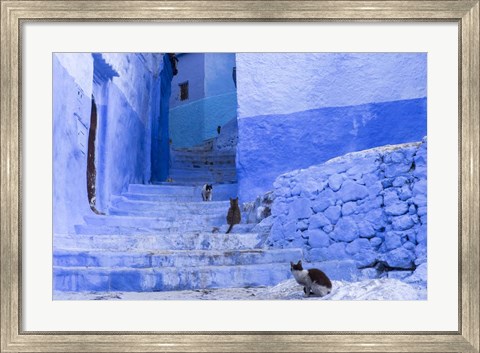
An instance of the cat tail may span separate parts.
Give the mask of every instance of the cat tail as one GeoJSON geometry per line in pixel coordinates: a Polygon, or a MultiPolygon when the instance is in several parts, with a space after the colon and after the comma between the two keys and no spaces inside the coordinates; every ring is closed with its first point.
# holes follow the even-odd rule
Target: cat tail
{"type": "Polygon", "coordinates": [[[231,229],[232,231],[233,225],[234,224],[230,224],[230,225],[227,231],[226,230],[226,234],[230,233],[231,229]]]}

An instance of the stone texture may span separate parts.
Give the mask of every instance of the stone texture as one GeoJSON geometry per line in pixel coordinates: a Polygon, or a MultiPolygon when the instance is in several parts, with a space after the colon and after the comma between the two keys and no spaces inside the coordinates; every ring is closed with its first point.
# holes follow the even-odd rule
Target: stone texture
{"type": "Polygon", "coordinates": [[[403,216],[395,217],[392,221],[392,226],[394,230],[405,230],[409,229],[413,227],[415,223],[413,216],[409,215],[405,215],[403,216]]]}
{"type": "Polygon", "coordinates": [[[343,202],[354,201],[362,199],[368,196],[369,193],[366,187],[355,182],[351,180],[346,180],[342,185],[342,186],[338,193],[340,198],[343,202]]]}
{"type": "Polygon", "coordinates": [[[309,230],[307,231],[308,237],[308,242],[311,247],[314,248],[328,247],[330,244],[330,239],[328,235],[328,234],[319,229],[312,229],[314,230],[309,230]]]}
{"type": "Polygon", "coordinates": [[[342,216],[347,216],[355,212],[355,211],[357,207],[356,203],[352,202],[348,202],[342,205],[342,216]]]}
{"type": "Polygon", "coordinates": [[[398,233],[394,232],[387,232],[385,236],[385,240],[384,242],[387,250],[392,250],[398,248],[402,246],[401,237],[398,233]]]}
{"type": "MultiPolygon", "coordinates": [[[[410,165],[415,157],[415,152],[424,146],[426,142],[407,145],[403,147],[389,147],[349,154],[329,161],[324,164],[281,176],[276,183],[281,188],[288,184],[290,188],[295,188],[305,182],[310,183],[316,177],[320,187],[328,183],[328,187],[316,194],[309,192],[304,194],[302,188],[295,192],[307,199],[313,212],[305,221],[309,222],[308,230],[297,236],[303,240],[307,239],[310,253],[323,261],[332,260],[353,259],[357,267],[363,269],[382,261],[394,269],[403,269],[402,276],[407,276],[415,266],[426,262],[426,250],[427,234],[426,181],[413,176],[414,170],[410,170],[410,165]]],[[[277,216],[284,224],[292,217],[289,213],[284,220],[284,215],[277,216]]],[[[289,207],[301,197],[288,197],[286,202],[292,202],[289,207]]],[[[304,229],[306,222],[297,223],[297,229],[304,229]]],[[[419,159],[420,164],[426,162],[426,159],[419,159]]],[[[280,239],[279,246],[283,244],[280,239]]]]}
{"type": "Polygon", "coordinates": [[[313,202],[312,203],[312,208],[315,213],[323,212],[326,209],[333,204],[330,198],[326,197],[322,197],[320,198],[319,198],[313,202]]]}
{"type": "Polygon", "coordinates": [[[345,242],[350,242],[354,240],[358,237],[359,233],[358,226],[352,218],[341,218],[336,225],[335,230],[331,233],[331,237],[335,240],[345,242]]]}
{"type": "Polygon", "coordinates": [[[343,177],[339,174],[335,174],[331,176],[330,177],[328,180],[328,185],[330,188],[332,190],[336,192],[337,191],[341,188],[343,181],[343,177]]]}
{"type": "Polygon", "coordinates": [[[404,248],[398,248],[384,254],[383,258],[387,263],[391,267],[395,268],[410,269],[414,268],[414,263],[415,255],[410,251],[404,248]]]}
{"type": "Polygon", "coordinates": [[[295,218],[300,219],[309,218],[312,214],[313,212],[311,208],[311,202],[309,199],[303,198],[298,198],[292,202],[289,206],[289,214],[291,218],[295,218]]]}
{"type": "Polygon", "coordinates": [[[371,245],[368,239],[362,238],[358,238],[349,243],[346,247],[346,252],[351,255],[357,254],[357,253],[366,251],[371,249],[371,245]]]}
{"type": "Polygon", "coordinates": [[[322,213],[318,213],[318,214],[313,215],[310,219],[309,229],[317,229],[331,224],[330,220],[323,214],[322,213]]]}
{"type": "Polygon", "coordinates": [[[331,206],[324,211],[324,215],[333,223],[336,224],[339,219],[341,215],[341,207],[339,206],[331,206]]]}
{"type": "Polygon", "coordinates": [[[390,205],[384,209],[387,215],[392,216],[397,216],[402,215],[408,212],[409,208],[409,206],[407,203],[403,202],[399,202],[390,205]]]}

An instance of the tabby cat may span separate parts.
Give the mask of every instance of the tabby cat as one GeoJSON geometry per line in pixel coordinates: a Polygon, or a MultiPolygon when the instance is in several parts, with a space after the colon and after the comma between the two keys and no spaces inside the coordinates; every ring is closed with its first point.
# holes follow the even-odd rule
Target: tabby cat
{"type": "Polygon", "coordinates": [[[229,225],[229,227],[226,233],[229,233],[232,229],[234,224],[239,224],[241,220],[241,216],[240,209],[238,203],[238,197],[234,199],[230,198],[230,205],[227,216],[227,222],[229,225]]]}

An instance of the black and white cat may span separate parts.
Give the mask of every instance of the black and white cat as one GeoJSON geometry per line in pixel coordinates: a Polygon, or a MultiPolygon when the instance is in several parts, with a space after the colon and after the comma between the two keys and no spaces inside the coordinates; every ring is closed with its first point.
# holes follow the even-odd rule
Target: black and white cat
{"type": "Polygon", "coordinates": [[[202,189],[202,193],[201,191],[203,201],[212,201],[213,188],[212,184],[205,184],[202,189]]]}
{"type": "Polygon", "coordinates": [[[332,284],[330,280],[325,273],[318,269],[313,268],[307,270],[303,269],[301,261],[298,261],[297,265],[291,262],[291,271],[295,279],[299,284],[304,286],[304,292],[306,297],[309,297],[311,295],[322,297],[330,293],[332,289],[332,284]]]}

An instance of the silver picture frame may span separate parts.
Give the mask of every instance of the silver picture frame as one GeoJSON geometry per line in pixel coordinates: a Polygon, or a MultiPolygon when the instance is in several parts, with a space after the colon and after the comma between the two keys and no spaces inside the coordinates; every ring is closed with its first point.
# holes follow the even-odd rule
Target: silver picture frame
{"type": "Polygon", "coordinates": [[[1,352],[331,352],[479,352],[480,344],[479,324],[480,320],[480,173],[480,45],[480,1],[303,1],[266,1],[196,1],[1,1],[1,184],[0,188],[1,216],[0,262],[1,266],[0,292],[1,298],[1,352]],[[273,21],[277,22],[300,21],[380,21],[437,21],[459,23],[459,190],[459,222],[458,226],[459,252],[459,329],[452,332],[285,332],[272,331],[252,332],[33,332],[22,329],[22,145],[22,84],[21,41],[23,24],[38,21],[114,22],[155,21],[273,21]]]}

